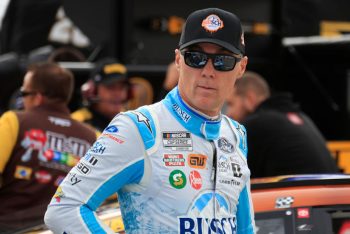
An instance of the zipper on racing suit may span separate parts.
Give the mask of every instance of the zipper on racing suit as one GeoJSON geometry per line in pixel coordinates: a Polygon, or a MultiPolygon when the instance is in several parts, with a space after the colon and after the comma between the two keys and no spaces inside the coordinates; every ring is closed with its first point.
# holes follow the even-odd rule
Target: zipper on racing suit
{"type": "MultiPolygon", "coordinates": [[[[213,148],[213,160],[212,169],[211,180],[213,181],[214,195],[215,197],[216,195],[216,185],[217,169],[217,150],[215,144],[213,140],[211,140],[209,141],[213,148]]],[[[216,207],[215,203],[213,209],[214,214],[214,218],[216,218],[216,207]]]]}
{"type": "Polygon", "coordinates": [[[213,181],[214,185],[214,191],[216,188],[216,182],[217,166],[217,151],[214,141],[211,140],[209,141],[213,148],[213,162],[212,169],[211,180],[213,181]]]}

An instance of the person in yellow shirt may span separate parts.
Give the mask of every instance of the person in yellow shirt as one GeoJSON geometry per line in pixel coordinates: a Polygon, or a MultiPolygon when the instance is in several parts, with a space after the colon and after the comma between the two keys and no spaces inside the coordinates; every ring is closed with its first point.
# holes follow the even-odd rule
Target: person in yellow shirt
{"type": "MultiPolygon", "coordinates": [[[[49,202],[57,187],[66,175],[85,153],[96,139],[96,133],[92,128],[71,118],[69,110],[67,106],[72,94],[74,83],[74,78],[71,72],[53,63],[43,63],[30,66],[24,78],[20,93],[23,99],[24,111],[7,111],[0,117],[0,173],[2,181],[0,189],[0,234],[4,231],[14,231],[42,223],[44,213],[49,202]]],[[[80,181],[72,181],[73,184],[80,181]]]]}

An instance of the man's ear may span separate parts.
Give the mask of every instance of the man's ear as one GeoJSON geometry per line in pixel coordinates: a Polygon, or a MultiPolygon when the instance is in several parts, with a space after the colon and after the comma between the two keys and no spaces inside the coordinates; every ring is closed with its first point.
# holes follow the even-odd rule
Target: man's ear
{"type": "Polygon", "coordinates": [[[178,71],[180,67],[180,57],[181,55],[179,49],[175,49],[175,62],[174,60],[176,68],[178,71]]]}
{"type": "Polygon", "coordinates": [[[258,104],[257,96],[253,91],[249,90],[247,90],[245,95],[246,107],[249,111],[250,112],[251,112],[255,111],[256,107],[258,104]]]}
{"type": "Polygon", "coordinates": [[[35,95],[34,101],[34,105],[37,106],[38,106],[44,103],[45,102],[45,98],[46,98],[43,94],[39,93],[35,95]]]}
{"type": "Polygon", "coordinates": [[[246,56],[244,56],[241,60],[239,64],[240,68],[239,70],[238,79],[241,78],[246,70],[246,67],[248,63],[248,57],[246,56]]]}

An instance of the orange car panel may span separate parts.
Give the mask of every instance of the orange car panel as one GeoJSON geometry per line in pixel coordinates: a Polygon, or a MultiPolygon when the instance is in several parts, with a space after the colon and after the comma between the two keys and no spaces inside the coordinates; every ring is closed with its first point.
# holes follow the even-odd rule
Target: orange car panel
{"type": "Polygon", "coordinates": [[[299,187],[287,188],[261,189],[252,191],[252,195],[254,207],[255,212],[262,212],[276,210],[280,210],[284,208],[276,208],[276,199],[283,197],[293,197],[294,202],[289,206],[292,207],[317,206],[331,205],[344,204],[350,204],[350,185],[324,185],[322,186],[301,186],[299,187]]]}

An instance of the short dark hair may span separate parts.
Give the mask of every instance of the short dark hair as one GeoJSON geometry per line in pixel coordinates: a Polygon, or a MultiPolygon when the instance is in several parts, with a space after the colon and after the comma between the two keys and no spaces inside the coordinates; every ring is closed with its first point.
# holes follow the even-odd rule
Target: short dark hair
{"type": "Polygon", "coordinates": [[[73,47],[68,46],[64,46],[54,50],[50,55],[48,59],[49,62],[57,62],[64,61],[77,62],[81,62],[86,61],[85,55],[79,50],[73,47]]]}
{"type": "Polygon", "coordinates": [[[253,91],[256,95],[264,97],[269,97],[270,95],[270,88],[266,80],[259,74],[255,72],[251,71],[246,71],[242,77],[242,78],[236,81],[235,86],[236,93],[241,96],[246,95],[247,91],[249,90],[253,91]]]}
{"type": "Polygon", "coordinates": [[[68,104],[71,98],[73,92],[74,86],[74,77],[72,72],[62,67],[55,63],[47,62],[43,62],[45,63],[41,63],[31,64],[28,68],[27,72],[33,72],[31,81],[32,89],[37,91],[41,93],[49,99],[56,102],[62,102],[68,104]]]}

